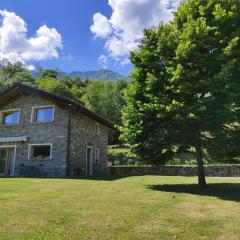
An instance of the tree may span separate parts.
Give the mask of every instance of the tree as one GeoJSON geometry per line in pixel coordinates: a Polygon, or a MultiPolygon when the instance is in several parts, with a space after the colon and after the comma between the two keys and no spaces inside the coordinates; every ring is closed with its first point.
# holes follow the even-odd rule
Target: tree
{"type": "Polygon", "coordinates": [[[49,69],[45,70],[41,67],[38,67],[38,77],[41,78],[48,78],[57,79],[59,72],[56,70],[49,69]]]}
{"type": "Polygon", "coordinates": [[[71,98],[71,94],[69,88],[58,80],[53,78],[47,77],[46,78],[42,78],[38,79],[37,85],[38,83],[38,88],[55,94],[65,97],[71,98]]]}
{"type": "Polygon", "coordinates": [[[202,187],[206,186],[203,164],[203,148],[213,154],[217,152],[216,143],[220,143],[221,138],[221,147],[225,147],[230,135],[228,130],[229,126],[234,127],[234,123],[238,123],[239,107],[240,82],[239,78],[240,70],[239,64],[240,60],[240,40],[239,36],[240,22],[239,8],[240,4],[239,0],[188,0],[181,4],[174,15],[174,21],[167,24],[160,24],[159,28],[146,30],[139,51],[131,53],[131,60],[135,67],[132,76],[133,82],[126,92],[125,96],[127,104],[123,109],[123,118],[124,126],[120,129],[122,133],[122,138],[129,143],[133,152],[149,162],[164,164],[177,152],[187,152],[194,147],[198,168],[198,184],[202,187]]]}
{"type": "MultiPolygon", "coordinates": [[[[117,125],[121,125],[121,109],[124,103],[123,95],[122,91],[127,87],[127,82],[124,80],[120,80],[115,82],[107,81],[89,81],[87,87],[86,85],[85,93],[82,98],[82,101],[85,102],[86,106],[93,111],[99,114],[108,119],[117,125]]],[[[115,131],[110,133],[109,140],[110,143],[118,143],[119,133],[115,131]]]]}
{"type": "Polygon", "coordinates": [[[76,101],[81,101],[81,97],[82,97],[85,91],[85,87],[84,84],[79,77],[73,78],[67,76],[61,77],[63,78],[58,78],[58,72],[54,70],[46,70],[40,69],[38,78],[37,79],[37,84],[38,88],[64,97],[70,98],[76,101]]]}
{"type": "Polygon", "coordinates": [[[0,92],[2,92],[13,85],[14,83],[19,82],[20,82],[34,86],[35,86],[35,79],[31,72],[32,71],[27,70],[25,67],[22,63],[17,63],[13,64],[9,62],[0,70],[0,92]]]}

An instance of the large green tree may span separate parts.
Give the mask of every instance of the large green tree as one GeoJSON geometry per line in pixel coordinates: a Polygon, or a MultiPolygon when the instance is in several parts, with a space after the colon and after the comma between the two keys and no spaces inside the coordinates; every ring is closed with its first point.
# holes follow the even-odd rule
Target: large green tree
{"type": "Polygon", "coordinates": [[[173,22],[166,24],[160,24],[159,28],[146,30],[139,51],[131,53],[131,60],[135,67],[132,76],[133,82],[126,92],[126,105],[123,110],[123,119],[124,125],[121,129],[123,139],[129,143],[133,152],[149,162],[157,164],[164,164],[176,153],[182,151],[186,152],[191,149],[195,149],[198,171],[198,180],[199,186],[206,186],[203,164],[203,149],[214,155],[217,151],[216,144],[223,149],[231,136],[229,132],[239,122],[240,68],[240,13],[240,0],[185,0],[175,12],[173,22]]]}

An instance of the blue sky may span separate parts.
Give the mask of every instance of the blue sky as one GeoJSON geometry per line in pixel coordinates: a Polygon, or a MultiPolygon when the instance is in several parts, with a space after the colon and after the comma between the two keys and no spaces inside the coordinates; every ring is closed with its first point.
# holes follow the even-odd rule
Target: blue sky
{"type": "Polygon", "coordinates": [[[1,44],[0,56],[15,60],[19,59],[27,65],[31,65],[35,66],[40,65],[46,68],[58,68],[64,71],[69,72],[76,70],[84,71],[100,69],[104,67],[126,75],[133,68],[128,59],[130,50],[136,50],[140,39],[143,27],[157,26],[160,20],[168,21],[171,17],[169,9],[175,9],[180,0],[69,0],[43,0],[39,1],[31,0],[5,0],[0,2],[0,10],[7,10],[1,13],[0,19],[0,24],[2,24],[2,32],[0,28],[0,45],[4,38],[9,44],[1,44]],[[41,29],[39,36],[36,37],[36,32],[44,25],[46,27],[41,29]],[[21,29],[25,23],[25,30],[21,29]],[[3,23],[5,19],[5,28],[3,23]]]}

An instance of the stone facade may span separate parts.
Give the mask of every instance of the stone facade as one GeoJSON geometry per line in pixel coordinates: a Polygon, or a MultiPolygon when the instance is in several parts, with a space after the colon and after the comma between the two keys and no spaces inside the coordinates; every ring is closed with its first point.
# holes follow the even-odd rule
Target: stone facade
{"type": "MultiPolygon", "coordinates": [[[[172,176],[196,176],[197,174],[197,167],[195,166],[168,166],[154,167],[142,166],[134,167],[128,166],[130,167],[110,167],[109,170],[111,176],[120,176],[124,177],[131,176],[151,175],[172,176]]],[[[218,165],[214,166],[205,166],[205,172],[206,176],[225,177],[240,177],[240,165],[219,166],[218,165]]]]}
{"type": "Polygon", "coordinates": [[[57,177],[63,177],[67,175],[85,175],[86,171],[86,150],[87,146],[91,147],[93,152],[95,152],[95,148],[99,148],[99,164],[95,164],[94,154],[92,160],[93,164],[92,171],[92,175],[105,174],[107,170],[107,152],[106,152],[108,140],[108,128],[102,124],[99,124],[100,128],[99,135],[96,135],[95,130],[96,121],[78,112],[59,107],[55,103],[35,95],[22,95],[1,108],[0,110],[20,109],[20,120],[18,125],[7,126],[5,125],[0,125],[0,138],[9,137],[18,137],[27,136],[27,142],[12,142],[0,143],[0,147],[7,146],[16,146],[16,151],[14,172],[14,176],[34,176],[57,177]],[[31,123],[32,107],[47,106],[50,105],[54,106],[54,119],[52,122],[40,123],[31,123]],[[33,159],[29,158],[29,148],[30,144],[45,144],[50,142],[52,145],[52,154],[51,159],[33,159]]]}
{"type": "Polygon", "coordinates": [[[108,170],[107,166],[108,162],[107,152],[108,140],[108,128],[100,123],[99,126],[99,134],[95,133],[96,122],[92,120],[86,116],[82,114],[71,112],[71,130],[70,137],[71,141],[70,148],[70,163],[69,161],[70,173],[72,175],[80,175],[85,172],[86,168],[86,148],[89,147],[91,148],[93,158],[92,167],[92,172],[96,175],[105,175],[108,170]],[[97,147],[99,150],[99,155],[100,159],[99,164],[96,164],[95,157],[95,150],[97,147]]]}

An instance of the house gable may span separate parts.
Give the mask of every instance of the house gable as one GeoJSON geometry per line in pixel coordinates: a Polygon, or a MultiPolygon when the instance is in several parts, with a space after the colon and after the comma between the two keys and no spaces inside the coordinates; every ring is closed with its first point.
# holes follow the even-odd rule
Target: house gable
{"type": "Polygon", "coordinates": [[[70,99],[53,94],[33,87],[20,83],[18,83],[13,86],[0,95],[0,106],[2,109],[4,105],[6,105],[12,101],[24,95],[31,95],[40,97],[46,99],[51,102],[53,102],[58,106],[62,108],[77,112],[87,116],[92,119],[108,127],[109,128],[114,129],[114,127],[112,123],[98,114],[97,114],[86,108],[82,102],[77,102],[70,99]]]}

